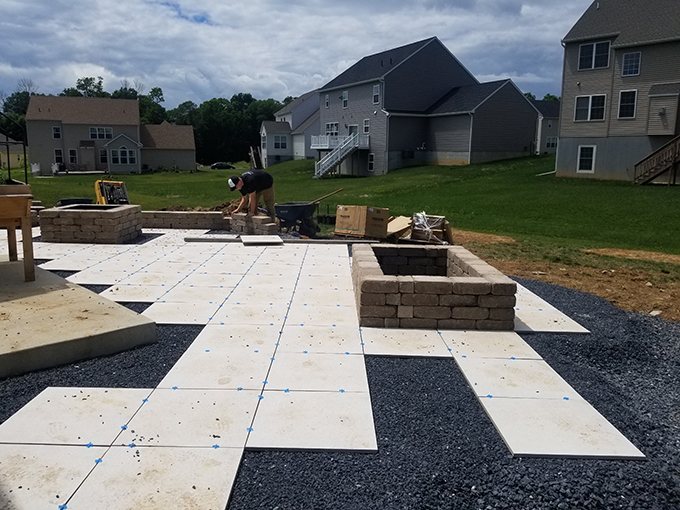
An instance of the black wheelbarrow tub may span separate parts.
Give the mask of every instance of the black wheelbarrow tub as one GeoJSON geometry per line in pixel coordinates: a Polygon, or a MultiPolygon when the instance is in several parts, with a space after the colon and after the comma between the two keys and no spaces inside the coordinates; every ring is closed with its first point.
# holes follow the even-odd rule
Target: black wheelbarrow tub
{"type": "Polygon", "coordinates": [[[275,204],[276,217],[286,222],[296,222],[307,218],[311,219],[316,209],[316,204],[311,204],[308,202],[286,202],[288,203],[275,204]]]}

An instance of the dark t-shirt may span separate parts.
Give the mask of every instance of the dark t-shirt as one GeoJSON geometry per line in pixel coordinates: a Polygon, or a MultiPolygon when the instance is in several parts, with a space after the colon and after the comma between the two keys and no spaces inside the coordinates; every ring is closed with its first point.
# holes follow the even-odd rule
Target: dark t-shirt
{"type": "Polygon", "coordinates": [[[243,185],[240,191],[243,196],[253,192],[260,192],[273,186],[273,177],[268,173],[262,170],[252,170],[244,173],[239,177],[243,180],[243,185]]]}

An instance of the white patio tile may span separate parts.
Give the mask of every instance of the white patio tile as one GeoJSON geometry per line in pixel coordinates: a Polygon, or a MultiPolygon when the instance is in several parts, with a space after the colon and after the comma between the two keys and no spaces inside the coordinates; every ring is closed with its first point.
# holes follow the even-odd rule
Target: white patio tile
{"type": "Polygon", "coordinates": [[[311,276],[301,272],[298,282],[298,290],[340,290],[353,291],[353,285],[351,275],[334,274],[326,273],[326,276],[311,276]]]}
{"type": "Polygon", "coordinates": [[[280,303],[275,301],[258,304],[232,304],[232,300],[228,299],[223,306],[221,306],[211,319],[211,324],[240,325],[282,325],[287,315],[288,307],[287,303],[280,303]]]}
{"type": "Polygon", "coordinates": [[[219,254],[204,263],[196,272],[201,272],[213,274],[237,275],[241,276],[245,275],[253,264],[255,257],[244,259],[234,259],[221,257],[219,254]]]}
{"type": "MultiPolygon", "coordinates": [[[[89,259],[85,257],[78,257],[74,255],[69,256],[63,256],[49,261],[39,265],[42,269],[56,271],[81,271],[98,265],[101,261],[97,259],[89,259]]],[[[101,267],[97,269],[105,269],[101,267]]]]}
{"type": "Polygon", "coordinates": [[[90,269],[86,269],[77,273],[67,277],[66,279],[74,283],[81,284],[111,285],[128,278],[130,275],[120,270],[107,268],[103,264],[90,269]],[[101,267],[104,269],[97,269],[97,267],[101,267]]]}
{"type": "Polygon", "coordinates": [[[516,295],[517,301],[515,309],[515,331],[530,332],[551,332],[574,333],[588,333],[589,331],[538,296],[519,284],[517,284],[517,291],[516,295]]]}
{"type": "Polygon", "coordinates": [[[95,388],[70,388],[48,387],[0,426],[0,443],[60,444],[110,446],[121,432],[121,427],[127,424],[134,414],[153,390],[149,389],[95,388]]]}
{"type": "Polygon", "coordinates": [[[234,288],[232,293],[229,298],[230,304],[264,304],[268,303],[272,305],[275,303],[288,305],[293,295],[293,290],[294,286],[268,286],[263,284],[251,285],[240,284],[234,288]]]}
{"type": "Polygon", "coordinates": [[[377,452],[377,444],[369,394],[362,392],[291,392],[265,390],[257,412],[256,417],[246,444],[246,448],[263,449],[345,450],[354,450],[368,452],[377,452]]]}
{"type": "Polygon", "coordinates": [[[283,240],[279,236],[275,235],[241,235],[240,238],[242,242],[245,246],[254,245],[272,245],[283,244],[283,240]]]}
{"type": "Polygon", "coordinates": [[[323,354],[304,352],[283,352],[277,350],[276,354],[270,369],[265,388],[269,390],[314,391],[369,391],[365,366],[363,356],[354,354],[323,354]]]}
{"type": "Polygon", "coordinates": [[[153,302],[168,292],[168,287],[149,285],[134,285],[117,283],[100,293],[101,296],[119,303],[128,302],[153,302]]]}
{"type": "Polygon", "coordinates": [[[326,288],[321,288],[311,289],[302,285],[298,285],[293,296],[293,300],[296,305],[308,305],[318,303],[329,305],[336,305],[356,307],[356,298],[353,290],[338,290],[326,288]]]}
{"type": "Polygon", "coordinates": [[[123,510],[148,508],[159,509],[221,509],[225,507],[242,457],[243,448],[144,448],[114,447],[109,450],[83,485],[78,490],[68,504],[68,510],[123,510]]]}
{"type": "Polygon", "coordinates": [[[542,357],[527,344],[516,332],[502,331],[497,332],[491,331],[457,330],[441,330],[440,334],[451,350],[452,354],[457,357],[461,356],[481,358],[503,358],[542,359],[542,357]]]}
{"type": "Polygon", "coordinates": [[[343,354],[347,352],[354,354],[362,354],[361,336],[358,328],[345,326],[335,327],[300,326],[287,323],[282,331],[277,352],[298,352],[307,351],[311,353],[328,353],[343,354]]]}
{"type": "Polygon", "coordinates": [[[124,279],[124,284],[149,285],[154,285],[168,287],[173,287],[185,278],[184,276],[174,274],[149,272],[145,270],[136,272],[124,279]]]}
{"type": "Polygon", "coordinates": [[[451,353],[443,340],[435,330],[404,329],[376,328],[362,327],[360,331],[363,342],[364,353],[370,355],[405,356],[446,357],[450,357],[451,353]]]}
{"type": "Polygon", "coordinates": [[[219,303],[200,302],[192,303],[167,303],[155,302],[143,312],[143,315],[159,324],[207,324],[216,311],[219,307],[219,303]]]}
{"type": "Polygon", "coordinates": [[[223,447],[243,447],[259,400],[259,391],[171,389],[156,389],[134,417],[115,442],[119,445],[192,447],[210,447],[216,445],[223,447]]]}
{"type": "Polygon", "coordinates": [[[617,459],[642,459],[646,457],[596,410],[584,400],[495,398],[481,398],[480,401],[512,453],[518,456],[565,457],[617,459]]]}
{"type": "Polygon", "coordinates": [[[239,284],[243,277],[241,274],[234,274],[218,273],[204,272],[202,267],[196,271],[188,275],[182,282],[183,285],[192,285],[198,287],[215,287],[232,288],[239,284]]]}
{"type": "Polygon", "coordinates": [[[189,348],[189,351],[195,347],[202,349],[213,349],[224,346],[228,346],[252,349],[259,349],[273,354],[281,332],[279,327],[271,325],[211,325],[206,326],[201,332],[189,348]]]}
{"type": "Polygon", "coordinates": [[[266,286],[275,289],[287,289],[291,291],[295,288],[298,275],[296,270],[288,274],[259,274],[252,271],[245,275],[240,283],[240,285],[247,287],[252,286],[266,286]]]}
{"type": "Polygon", "coordinates": [[[188,285],[184,281],[167,291],[168,292],[157,299],[162,302],[195,303],[193,302],[207,301],[213,303],[222,304],[230,294],[233,288],[229,287],[203,287],[188,285]]]}
{"type": "Polygon", "coordinates": [[[330,327],[343,326],[358,327],[358,320],[355,306],[299,304],[294,299],[289,312],[287,323],[293,325],[298,324],[308,326],[332,326],[330,327]]]}
{"type": "Polygon", "coordinates": [[[170,262],[162,259],[148,264],[145,268],[146,272],[159,273],[166,273],[183,276],[186,276],[199,268],[202,263],[196,262],[170,262]]]}
{"type": "Polygon", "coordinates": [[[549,399],[560,399],[566,397],[572,399],[581,399],[578,393],[543,360],[479,358],[464,358],[456,355],[455,359],[476,395],[482,396],[549,399]]]}
{"type": "MultiPolygon", "coordinates": [[[[215,338],[205,337],[197,338],[159,384],[159,388],[202,389],[261,390],[267,377],[276,347],[276,337],[272,336],[267,342],[257,346],[258,335],[253,334],[252,345],[245,345],[244,339],[224,338],[222,342],[216,342],[215,338]]],[[[230,328],[225,326],[208,326],[207,328],[226,330],[230,328]]]]}
{"type": "Polygon", "coordinates": [[[108,448],[93,447],[11,444],[0,444],[0,500],[3,509],[17,510],[50,508],[59,509],[76,490],[96,464],[97,459],[101,459],[108,448]]]}

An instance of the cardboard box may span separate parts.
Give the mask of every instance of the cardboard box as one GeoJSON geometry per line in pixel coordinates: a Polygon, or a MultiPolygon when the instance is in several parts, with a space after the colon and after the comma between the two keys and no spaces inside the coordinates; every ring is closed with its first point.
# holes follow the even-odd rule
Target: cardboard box
{"type": "Polygon", "coordinates": [[[362,237],[381,239],[387,238],[387,226],[389,218],[389,209],[364,206],[350,206],[340,205],[337,207],[336,218],[335,234],[347,236],[362,237]]]}

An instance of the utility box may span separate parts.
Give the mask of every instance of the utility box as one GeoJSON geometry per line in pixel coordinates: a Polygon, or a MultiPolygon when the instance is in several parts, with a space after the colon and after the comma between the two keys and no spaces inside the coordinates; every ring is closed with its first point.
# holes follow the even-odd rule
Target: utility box
{"type": "Polygon", "coordinates": [[[364,206],[354,206],[338,205],[336,215],[336,224],[334,233],[339,235],[366,238],[384,239],[387,235],[387,224],[389,220],[389,209],[364,206]]]}

